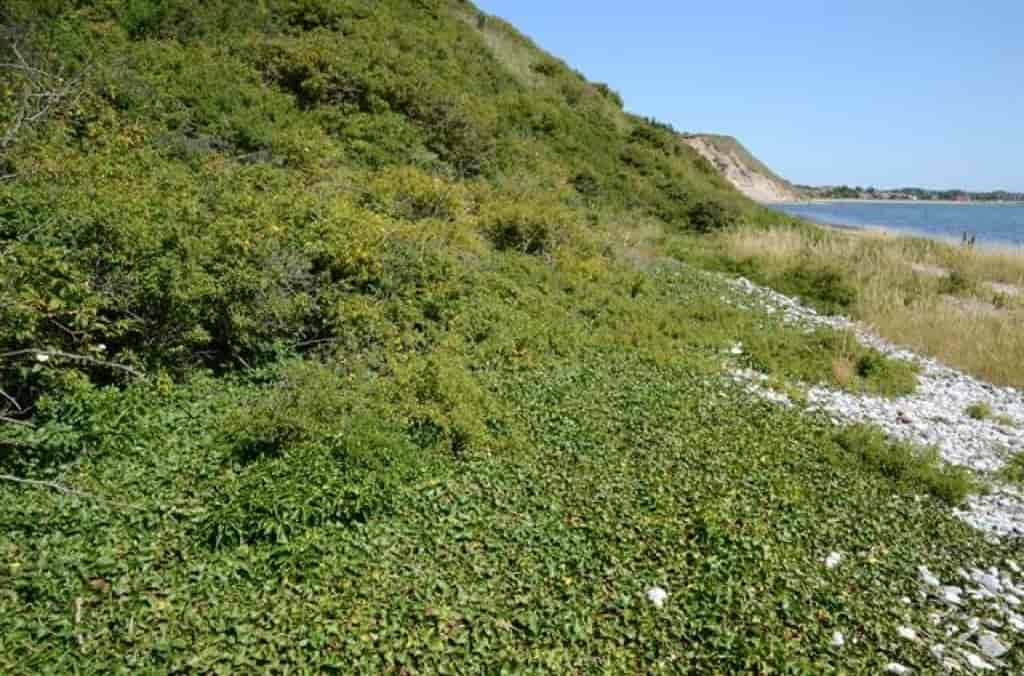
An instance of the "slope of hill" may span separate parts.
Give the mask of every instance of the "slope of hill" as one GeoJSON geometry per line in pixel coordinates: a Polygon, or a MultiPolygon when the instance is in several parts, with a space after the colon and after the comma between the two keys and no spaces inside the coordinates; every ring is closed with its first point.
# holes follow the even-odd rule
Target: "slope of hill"
{"type": "Polygon", "coordinates": [[[692,147],[703,157],[713,164],[734,187],[748,197],[762,203],[793,201],[800,199],[800,191],[790,183],[775,174],[733,137],[709,134],[688,134],[684,136],[685,142],[692,147]]]}
{"type": "MultiPolygon", "coordinates": [[[[988,542],[949,513],[972,484],[965,475],[871,437],[843,435],[829,420],[752,398],[735,371],[891,396],[914,389],[915,371],[828,327],[809,331],[750,304],[726,279],[678,263],[695,240],[726,227],[799,226],[740,195],[671,128],[624,113],[612,88],[590,82],[501,21],[457,0],[8,0],[0,6],[0,154],[0,673],[365,673],[880,672],[891,659],[915,666],[934,663],[924,644],[893,639],[897,622],[927,627],[928,606],[899,602],[918,589],[918,563],[945,574],[1017,555],[1013,545],[988,542]],[[834,549],[850,563],[832,570],[821,563],[834,549]]],[[[800,281],[820,291],[833,278],[807,273],[800,281]]]]}

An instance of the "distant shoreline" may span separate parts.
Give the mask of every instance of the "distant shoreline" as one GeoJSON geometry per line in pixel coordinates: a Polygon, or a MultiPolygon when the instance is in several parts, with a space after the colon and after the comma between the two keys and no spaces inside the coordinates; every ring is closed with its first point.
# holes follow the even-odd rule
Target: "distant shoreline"
{"type": "Polygon", "coordinates": [[[889,199],[832,198],[815,198],[778,202],[780,204],[818,204],[839,203],[908,204],[926,204],[965,206],[992,205],[1024,205],[1024,201],[1004,201],[1000,200],[984,201],[931,200],[889,199]]]}

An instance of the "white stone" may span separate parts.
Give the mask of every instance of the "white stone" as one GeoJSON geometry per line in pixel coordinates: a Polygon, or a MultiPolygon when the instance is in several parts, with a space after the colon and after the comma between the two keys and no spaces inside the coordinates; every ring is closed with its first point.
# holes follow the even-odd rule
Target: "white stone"
{"type": "Polygon", "coordinates": [[[50,355],[43,353],[36,353],[35,358],[37,362],[44,363],[48,362],[51,358],[50,355]]]}
{"type": "Polygon", "coordinates": [[[1009,652],[1010,648],[1002,642],[998,636],[992,632],[987,631],[980,634],[978,638],[978,644],[979,648],[984,655],[992,659],[997,659],[1009,652]]]}
{"type": "Polygon", "coordinates": [[[995,667],[977,655],[968,651],[964,651],[964,655],[970,667],[977,670],[988,671],[994,671],[995,667]]]}
{"type": "Polygon", "coordinates": [[[997,577],[991,574],[976,570],[972,573],[972,579],[983,587],[987,591],[992,594],[998,594],[1002,592],[1003,588],[1001,583],[997,577]]]}
{"type": "Polygon", "coordinates": [[[662,608],[665,604],[669,595],[666,590],[657,586],[649,588],[646,592],[646,597],[656,608],[662,608]]]}
{"type": "Polygon", "coordinates": [[[916,631],[913,628],[904,626],[900,626],[897,630],[898,635],[902,638],[909,641],[916,641],[918,638],[916,631]]]}
{"type": "Polygon", "coordinates": [[[832,636],[830,644],[833,647],[838,648],[842,648],[845,644],[845,639],[843,634],[839,631],[835,631],[832,636]]]}
{"type": "Polygon", "coordinates": [[[941,591],[941,598],[946,602],[955,605],[960,605],[962,602],[961,598],[962,591],[960,587],[952,586],[944,586],[941,591]]]}
{"type": "Polygon", "coordinates": [[[824,561],[825,567],[830,570],[836,568],[841,562],[843,558],[842,554],[834,551],[828,555],[824,561]]]}
{"type": "Polygon", "coordinates": [[[899,663],[892,662],[887,664],[885,668],[885,672],[891,674],[902,675],[911,674],[911,669],[899,663]]]}
{"type": "Polygon", "coordinates": [[[921,579],[927,586],[936,587],[940,586],[940,581],[927,567],[922,565],[918,568],[921,579]]]}

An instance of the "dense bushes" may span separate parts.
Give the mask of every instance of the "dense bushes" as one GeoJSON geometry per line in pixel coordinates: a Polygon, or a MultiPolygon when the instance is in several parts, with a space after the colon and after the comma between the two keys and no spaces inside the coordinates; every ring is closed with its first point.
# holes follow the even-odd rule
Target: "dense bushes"
{"type": "MultiPolygon", "coordinates": [[[[15,28],[26,54],[58,54],[70,75],[88,71],[74,105],[59,109],[7,154],[11,176],[0,182],[0,349],[21,356],[0,361],[4,392],[18,403],[17,415],[30,419],[42,394],[58,394],[59,373],[81,379],[87,387],[122,386],[129,380],[123,367],[182,378],[199,366],[220,374],[263,367],[287,356],[314,351],[368,357],[390,378],[402,370],[393,361],[421,357],[440,345],[477,340],[506,361],[564,346],[571,340],[523,316],[517,337],[491,320],[508,308],[490,305],[487,323],[453,337],[451,324],[479,290],[486,273],[506,251],[588,276],[606,273],[613,248],[595,243],[619,224],[649,218],[676,229],[713,230],[764,214],[715,177],[706,175],[670,127],[622,113],[618,96],[605,85],[593,85],[499,21],[454,20],[464,4],[438,2],[298,0],[205,3],[85,0],[77,3],[6,3],[2,20],[15,28]],[[48,350],[78,356],[31,366],[33,353],[48,350]]],[[[420,410],[417,437],[454,449],[484,434],[451,402],[420,410]]],[[[503,288],[491,300],[520,292],[503,288]]],[[[637,344],[652,337],[637,330],[637,344]]],[[[3,69],[3,85],[16,76],[3,69]]]]}

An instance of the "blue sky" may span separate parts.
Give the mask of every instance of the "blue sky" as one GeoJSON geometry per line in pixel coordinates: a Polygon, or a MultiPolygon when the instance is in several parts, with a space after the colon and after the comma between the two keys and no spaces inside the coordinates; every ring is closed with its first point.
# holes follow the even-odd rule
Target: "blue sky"
{"type": "Polygon", "coordinates": [[[933,1],[913,0],[808,1],[693,0],[476,0],[482,10],[508,19],[542,46],[594,80],[606,81],[622,94],[629,110],[670,122],[679,130],[732,133],[778,173],[798,183],[843,183],[889,187],[911,185],[1024,191],[1024,0],[933,1]]]}

